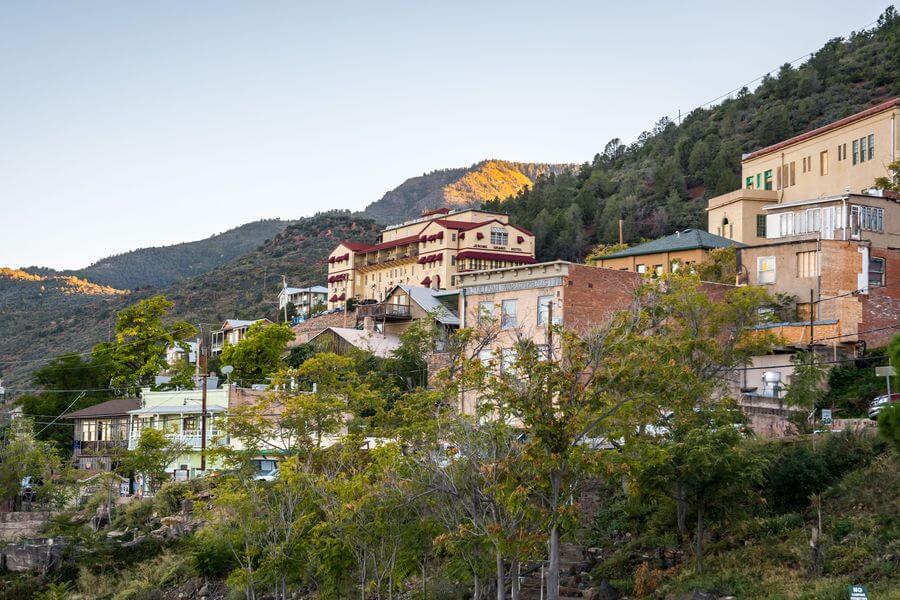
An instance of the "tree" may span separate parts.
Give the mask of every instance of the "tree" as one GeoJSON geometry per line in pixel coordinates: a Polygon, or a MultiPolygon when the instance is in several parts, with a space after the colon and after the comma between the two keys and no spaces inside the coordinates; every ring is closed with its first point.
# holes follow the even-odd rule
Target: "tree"
{"type": "Polygon", "coordinates": [[[123,475],[140,474],[145,478],[145,482],[151,492],[155,493],[169,477],[167,473],[168,466],[188,450],[185,445],[169,439],[163,430],[149,427],[142,430],[135,448],[129,450],[125,453],[119,466],[119,470],[123,475]]]}
{"type": "MultiPolygon", "coordinates": [[[[111,395],[109,388],[109,369],[103,360],[93,360],[77,354],[64,354],[54,358],[31,376],[34,384],[43,387],[45,391],[20,397],[17,401],[24,415],[47,422],[65,413],[83,409],[108,399],[111,395]]],[[[64,420],[56,424],[44,427],[38,432],[37,439],[52,441],[60,452],[70,453],[72,449],[73,431],[64,420]]]]}
{"type": "Polygon", "coordinates": [[[93,360],[109,366],[113,386],[127,388],[152,384],[154,377],[168,367],[165,358],[166,348],[196,335],[196,329],[188,323],[179,320],[167,326],[164,320],[173,307],[173,303],[160,294],[143,300],[118,313],[114,341],[102,343],[95,346],[92,353],[93,360]]]}
{"type": "Polygon", "coordinates": [[[727,247],[725,248],[717,248],[710,250],[707,258],[696,267],[696,271],[701,280],[711,282],[734,285],[736,281],[737,271],[737,257],[735,247],[727,247]]]}
{"type": "Polygon", "coordinates": [[[875,178],[874,187],[888,191],[900,191],[900,160],[896,160],[891,163],[887,167],[889,174],[886,176],[875,178]]]}
{"type": "Polygon", "coordinates": [[[249,327],[243,339],[234,345],[226,344],[220,355],[221,364],[230,365],[235,369],[229,378],[246,386],[263,382],[280,368],[287,344],[294,339],[294,333],[287,325],[258,322],[249,327]]]}
{"type": "Polygon", "coordinates": [[[737,427],[731,412],[720,406],[679,415],[659,443],[642,445],[641,463],[637,471],[637,483],[642,493],[674,499],[678,504],[678,522],[680,533],[686,532],[684,520],[688,511],[693,512],[696,519],[694,542],[696,570],[699,574],[703,568],[703,544],[709,520],[714,517],[726,517],[743,505],[741,501],[755,493],[753,485],[761,483],[766,464],[765,460],[760,454],[751,452],[742,441],[743,436],[737,427]]]}
{"type": "Polygon", "coordinates": [[[59,453],[52,443],[37,440],[34,435],[34,425],[28,417],[13,419],[0,442],[0,502],[19,494],[21,490],[21,483],[24,477],[30,476],[40,483],[39,499],[54,502],[59,499],[61,488],[56,485],[55,480],[62,478],[63,464],[59,453]]]}

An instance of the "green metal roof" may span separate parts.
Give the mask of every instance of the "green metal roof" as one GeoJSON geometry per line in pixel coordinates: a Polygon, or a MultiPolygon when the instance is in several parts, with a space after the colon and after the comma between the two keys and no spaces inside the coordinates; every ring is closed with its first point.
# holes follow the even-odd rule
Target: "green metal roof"
{"type": "Polygon", "coordinates": [[[696,249],[710,249],[728,247],[744,247],[746,245],[702,230],[692,229],[688,229],[654,240],[602,257],[602,259],[608,259],[696,249]]]}

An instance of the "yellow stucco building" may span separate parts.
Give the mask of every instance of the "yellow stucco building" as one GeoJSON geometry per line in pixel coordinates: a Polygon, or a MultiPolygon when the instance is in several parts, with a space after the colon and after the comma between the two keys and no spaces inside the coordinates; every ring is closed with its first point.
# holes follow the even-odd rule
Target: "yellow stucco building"
{"type": "Polygon", "coordinates": [[[398,285],[422,286],[437,290],[451,288],[453,275],[461,272],[514,266],[535,263],[533,233],[509,223],[508,215],[473,209],[457,211],[438,209],[424,214],[419,218],[385,228],[378,243],[368,244],[346,241],[338,245],[328,257],[328,308],[342,306],[349,299],[383,301],[388,293],[398,285]]]}

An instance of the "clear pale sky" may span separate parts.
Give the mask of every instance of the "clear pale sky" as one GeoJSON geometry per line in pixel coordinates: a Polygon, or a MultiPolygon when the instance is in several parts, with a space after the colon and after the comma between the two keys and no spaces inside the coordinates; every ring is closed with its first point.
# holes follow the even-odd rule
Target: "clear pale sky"
{"type": "Polygon", "coordinates": [[[407,178],[433,169],[467,165],[488,157],[541,162],[584,162],[615,136],[629,142],[663,116],[684,112],[876,19],[890,1],[710,2],[325,2],[57,2],[0,0],[0,266],[82,267],[104,256],[140,247],[200,239],[252,220],[275,217],[294,218],[333,208],[361,209],[407,178]]]}

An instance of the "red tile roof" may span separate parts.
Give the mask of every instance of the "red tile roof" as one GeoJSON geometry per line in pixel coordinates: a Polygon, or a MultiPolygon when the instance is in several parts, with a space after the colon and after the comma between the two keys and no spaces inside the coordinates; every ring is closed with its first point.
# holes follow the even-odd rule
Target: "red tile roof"
{"type": "Polygon", "coordinates": [[[882,103],[865,110],[831,123],[761,149],[752,152],[745,156],[742,160],[748,160],[759,157],[828,132],[866,118],[892,108],[900,105],[900,96],[882,103]]]}
{"type": "Polygon", "coordinates": [[[371,247],[367,244],[355,242],[346,241],[342,241],[340,245],[342,245],[355,252],[359,251],[363,251],[371,247]]]}
{"type": "Polygon", "coordinates": [[[438,209],[428,210],[424,211],[421,216],[424,217],[439,214],[448,214],[451,210],[448,208],[436,208],[438,209]]]}
{"type": "Polygon", "coordinates": [[[457,258],[462,259],[468,258],[477,259],[505,261],[527,264],[533,264],[537,262],[535,259],[528,255],[516,254],[506,254],[494,252],[490,252],[465,250],[458,253],[457,258]]]}

